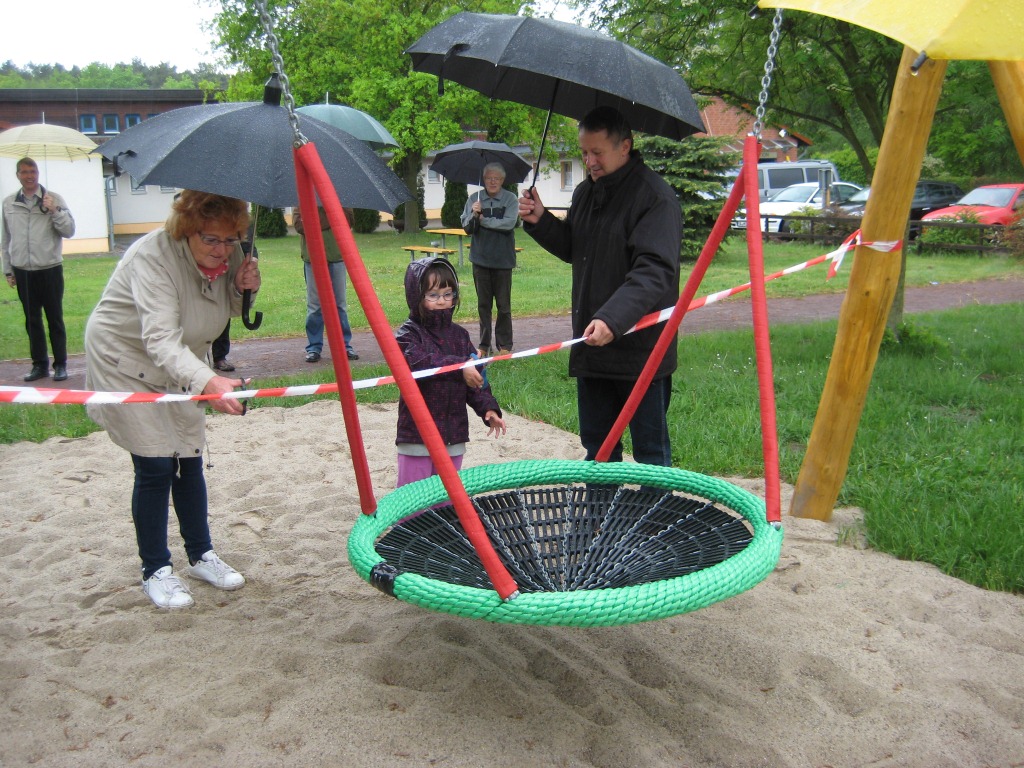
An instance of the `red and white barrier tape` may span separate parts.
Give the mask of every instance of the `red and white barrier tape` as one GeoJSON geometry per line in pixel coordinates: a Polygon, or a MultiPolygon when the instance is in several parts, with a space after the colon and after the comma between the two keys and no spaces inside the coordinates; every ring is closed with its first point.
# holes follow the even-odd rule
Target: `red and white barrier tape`
{"type": "MultiPolygon", "coordinates": [[[[64,389],[0,386],[0,403],[29,404],[118,404],[157,403],[257,398],[306,396],[338,393],[338,383],[241,390],[221,395],[198,395],[133,392],[105,392],[64,389]]],[[[821,263],[831,259],[828,279],[835,275],[846,253],[859,245],[883,252],[890,252],[902,247],[902,241],[861,242],[859,230],[852,234],[834,251],[766,276],[765,281],[771,281],[821,263]]],[[[493,362],[556,352],[584,341],[582,337],[518,352],[413,372],[413,378],[424,378],[493,362]]],[[[750,289],[750,282],[739,286],[695,299],[689,306],[688,311],[709,305],[750,289]]],[[[672,307],[648,315],[641,319],[628,333],[664,322],[672,315],[672,307]]],[[[353,381],[353,389],[365,389],[395,383],[394,376],[389,376],[353,381]]]]}

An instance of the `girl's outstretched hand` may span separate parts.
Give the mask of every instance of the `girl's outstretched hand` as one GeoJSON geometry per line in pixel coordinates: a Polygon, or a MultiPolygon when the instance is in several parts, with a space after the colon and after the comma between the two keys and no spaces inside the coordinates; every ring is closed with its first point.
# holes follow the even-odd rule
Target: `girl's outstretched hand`
{"type": "Polygon", "coordinates": [[[485,419],[489,426],[487,437],[493,434],[496,439],[507,432],[507,428],[504,419],[499,416],[495,411],[488,411],[485,415],[485,419]]]}

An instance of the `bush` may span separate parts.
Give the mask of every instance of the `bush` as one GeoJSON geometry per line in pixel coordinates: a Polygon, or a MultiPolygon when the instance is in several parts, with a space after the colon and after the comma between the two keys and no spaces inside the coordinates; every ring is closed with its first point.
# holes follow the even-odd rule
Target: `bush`
{"type": "Polygon", "coordinates": [[[279,238],[287,236],[288,228],[284,216],[283,209],[269,209],[259,205],[253,205],[252,215],[256,222],[256,236],[262,238],[279,238]]]}
{"type": "Polygon", "coordinates": [[[468,197],[467,184],[452,182],[446,180],[444,190],[444,203],[441,210],[441,223],[444,228],[461,228],[461,216],[465,207],[468,197]]]}
{"type": "MultiPolygon", "coordinates": [[[[922,225],[922,231],[920,237],[921,243],[952,245],[975,245],[979,243],[979,233],[977,229],[971,228],[927,226],[927,223],[922,225]]],[[[978,217],[973,211],[961,211],[954,217],[944,218],[943,221],[965,224],[980,224],[978,217]]]]}
{"type": "Polygon", "coordinates": [[[355,232],[365,234],[376,232],[381,222],[381,215],[379,211],[366,209],[354,209],[354,221],[353,228],[355,232]]]}
{"type": "Polygon", "coordinates": [[[1005,228],[1001,233],[999,241],[1001,246],[1008,249],[1011,256],[1020,260],[1024,260],[1024,213],[1015,217],[1012,223],[1005,228]]]}
{"type": "Polygon", "coordinates": [[[882,353],[900,353],[918,357],[933,356],[947,351],[949,346],[947,342],[928,329],[916,325],[909,320],[899,325],[894,332],[890,327],[885,329],[880,349],[882,353]]]}

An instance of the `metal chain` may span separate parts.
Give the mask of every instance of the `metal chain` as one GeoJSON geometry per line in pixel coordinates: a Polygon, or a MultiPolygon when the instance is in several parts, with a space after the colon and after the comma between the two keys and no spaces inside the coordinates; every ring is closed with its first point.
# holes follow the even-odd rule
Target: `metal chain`
{"type": "Polygon", "coordinates": [[[285,108],[287,109],[293,133],[293,146],[297,148],[306,144],[309,140],[300,132],[298,117],[295,111],[295,103],[290,88],[289,80],[284,71],[284,62],[279,50],[277,37],[274,31],[273,21],[269,13],[265,0],[256,0],[256,4],[267,40],[267,45],[270,50],[275,70],[279,77],[282,89],[285,108]]]}
{"type": "Polygon", "coordinates": [[[755,114],[755,122],[751,131],[756,137],[760,138],[763,127],[768,97],[778,48],[782,19],[782,8],[776,8],[764,69],[764,74],[761,81],[761,89],[759,95],[759,101],[755,114]]]}

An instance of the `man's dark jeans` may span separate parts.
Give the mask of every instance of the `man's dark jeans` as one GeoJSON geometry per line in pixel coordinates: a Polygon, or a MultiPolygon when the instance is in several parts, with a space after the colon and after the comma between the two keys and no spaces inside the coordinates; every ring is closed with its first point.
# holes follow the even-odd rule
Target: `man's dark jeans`
{"type": "MultiPolygon", "coordinates": [[[[586,460],[593,460],[620,413],[633,388],[634,381],[586,377],[577,377],[577,392],[581,442],[586,451],[586,460]]],[[[653,381],[638,406],[629,424],[635,462],[671,467],[672,462],[670,442],[667,426],[667,412],[671,397],[672,381],[670,375],[653,381]]],[[[622,461],[622,444],[620,439],[611,453],[610,461],[622,461]]]]}

